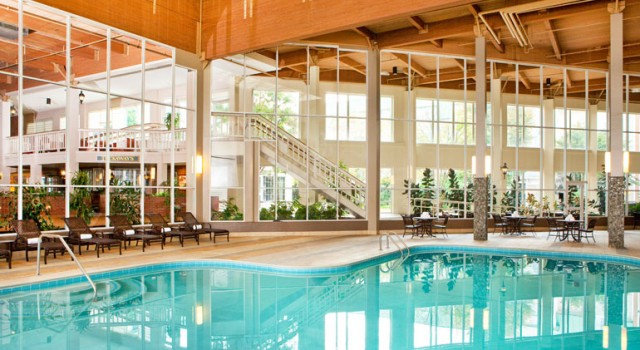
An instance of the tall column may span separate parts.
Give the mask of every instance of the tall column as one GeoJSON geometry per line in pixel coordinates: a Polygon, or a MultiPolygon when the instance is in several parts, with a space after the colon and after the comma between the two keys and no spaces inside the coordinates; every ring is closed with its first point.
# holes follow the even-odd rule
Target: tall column
{"type": "MultiPolygon", "coordinates": [[[[473,273],[472,280],[473,292],[472,299],[473,315],[471,320],[472,324],[472,339],[473,349],[485,349],[485,333],[492,325],[485,321],[485,313],[489,313],[487,322],[491,317],[490,309],[487,308],[487,298],[489,279],[489,260],[487,256],[479,255],[473,257],[473,273]]],[[[493,326],[496,327],[495,323],[493,326]]]]}
{"type": "Polygon", "coordinates": [[[499,189],[505,189],[505,180],[503,176],[501,176],[501,167],[505,161],[504,160],[503,150],[504,145],[503,134],[503,125],[507,124],[502,121],[502,81],[498,78],[492,77],[490,81],[491,87],[490,86],[491,114],[490,118],[492,122],[491,133],[491,145],[493,150],[492,159],[492,166],[491,173],[497,175],[493,177],[493,184],[499,189]]]}
{"type": "Polygon", "coordinates": [[[475,40],[476,62],[476,133],[475,137],[476,141],[476,165],[474,183],[475,192],[474,201],[474,240],[487,240],[487,199],[488,189],[487,179],[485,176],[485,161],[486,145],[483,141],[486,137],[486,129],[485,125],[486,115],[486,47],[485,38],[481,35],[477,35],[475,40]]]}
{"type": "MultiPolygon", "coordinates": [[[[549,126],[554,126],[554,101],[551,97],[550,99],[544,99],[542,109],[543,126],[546,126],[543,129],[543,159],[542,182],[542,188],[547,189],[551,189],[555,188],[555,171],[554,167],[555,139],[555,129],[549,126]]],[[[551,204],[556,198],[550,198],[551,204]]]]}
{"type": "Polygon", "coordinates": [[[0,183],[5,184],[10,184],[10,168],[6,164],[6,157],[9,150],[4,146],[6,142],[5,142],[10,136],[10,124],[11,114],[10,110],[11,106],[11,102],[9,100],[5,101],[3,100],[0,104],[0,163],[0,183]]]}
{"type": "Polygon", "coordinates": [[[608,195],[608,225],[609,247],[624,248],[624,192],[625,184],[623,170],[623,150],[622,143],[623,135],[622,128],[623,108],[624,104],[623,97],[623,13],[624,3],[610,3],[609,7],[610,17],[610,50],[609,79],[610,84],[609,88],[610,134],[611,174],[610,172],[608,195]]]}
{"type": "Polygon", "coordinates": [[[380,203],[379,199],[380,195],[379,187],[380,181],[380,77],[380,53],[378,48],[375,47],[368,50],[367,57],[367,158],[367,205],[366,210],[369,233],[377,234],[379,229],[380,203]]]}
{"type": "Polygon", "coordinates": [[[40,164],[39,157],[36,156],[34,160],[34,164],[30,164],[30,169],[29,184],[42,184],[42,165],[40,164]]]}
{"type": "Polygon", "coordinates": [[[588,179],[587,179],[590,189],[594,189],[597,188],[597,183],[598,175],[601,170],[601,164],[598,164],[597,134],[596,128],[597,126],[597,104],[589,104],[588,108],[589,134],[589,139],[588,150],[589,154],[588,159],[588,179]]]}

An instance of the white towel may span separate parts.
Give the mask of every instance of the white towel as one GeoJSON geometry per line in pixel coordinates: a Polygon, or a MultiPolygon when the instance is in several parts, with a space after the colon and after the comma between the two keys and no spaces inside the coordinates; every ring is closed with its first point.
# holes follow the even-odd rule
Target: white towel
{"type": "Polygon", "coordinates": [[[569,221],[573,221],[576,219],[571,215],[573,214],[569,214],[565,219],[565,220],[569,221]]]}
{"type": "Polygon", "coordinates": [[[27,241],[28,244],[37,244],[39,240],[39,238],[35,237],[37,238],[28,238],[27,241]]]}
{"type": "Polygon", "coordinates": [[[135,234],[135,230],[131,229],[129,230],[125,230],[124,233],[125,236],[133,235],[135,234]]]}
{"type": "Polygon", "coordinates": [[[421,215],[422,218],[429,218],[431,217],[429,212],[423,212],[421,215]]]}
{"type": "Polygon", "coordinates": [[[519,212],[518,211],[514,211],[511,216],[516,217],[520,216],[519,212]]]}
{"type": "Polygon", "coordinates": [[[81,234],[80,237],[81,240],[88,239],[90,239],[94,236],[91,234],[81,234]]]}
{"type": "Polygon", "coordinates": [[[163,227],[162,230],[162,232],[166,233],[171,231],[171,228],[169,227],[163,227]]]}
{"type": "Polygon", "coordinates": [[[197,225],[193,225],[192,228],[194,230],[198,230],[202,229],[202,225],[200,224],[195,224],[197,225]]]}

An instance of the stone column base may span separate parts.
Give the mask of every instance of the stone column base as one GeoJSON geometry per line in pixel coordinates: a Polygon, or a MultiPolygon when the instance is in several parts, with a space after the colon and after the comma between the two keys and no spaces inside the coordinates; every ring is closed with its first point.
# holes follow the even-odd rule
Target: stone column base
{"type": "Polygon", "coordinates": [[[488,239],[487,228],[487,196],[488,192],[487,187],[487,178],[483,177],[476,177],[474,180],[474,188],[475,192],[474,197],[474,240],[481,240],[483,241],[488,239]]]}
{"type": "Polygon", "coordinates": [[[608,218],[608,237],[609,241],[608,246],[614,248],[624,248],[624,200],[625,178],[616,176],[609,176],[608,201],[608,210],[607,214],[608,218]]]}

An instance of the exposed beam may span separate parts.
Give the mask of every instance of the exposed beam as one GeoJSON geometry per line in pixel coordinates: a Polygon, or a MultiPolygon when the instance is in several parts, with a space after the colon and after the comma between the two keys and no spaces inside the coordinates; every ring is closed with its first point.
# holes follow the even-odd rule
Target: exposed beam
{"type": "Polygon", "coordinates": [[[428,42],[437,48],[442,48],[443,46],[443,39],[439,39],[435,40],[431,40],[428,42]]]}
{"type": "Polygon", "coordinates": [[[377,35],[365,26],[361,26],[354,29],[354,31],[364,37],[368,42],[371,47],[376,41],[377,43],[377,35]]]}
{"type": "MultiPolygon", "coordinates": [[[[491,28],[487,28],[483,31],[482,35],[490,41],[490,42],[499,53],[505,53],[505,47],[503,43],[497,41],[493,36],[494,35],[489,35],[488,31],[493,30],[499,36],[501,31],[491,28]]],[[[467,6],[467,8],[474,18],[476,23],[479,23],[479,15],[480,11],[477,5],[472,4],[467,6]]]]}
{"type": "Polygon", "coordinates": [[[526,89],[531,89],[531,84],[529,80],[526,76],[523,71],[519,70],[518,74],[519,78],[519,81],[524,85],[526,89]]]}
{"type": "Polygon", "coordinates": [[[428,31],[428,25],[418,16],[412,16],[410,17],[409,18],[409,22],[417,29],[419,34],[426,34],[428,31]]]}
{"type": "MultiPolygon", "coordinates": [[[[428,75],[429,74],[428,70],[419,64],[414,60],[411,60],[411,66],[412,70],[422,77],[424,77],[428,75]]],[[[408,65],[409,65],[409,60],[408,55],[402,54],[394,54],[395,57],[404,63],[408,65]]]]}
{"type": "Polygon", "coordinates": [[[429,31],[424,34],[420,34],[413,28],[405,28],[377,34],[378,43],[380,48],[387,48],[403,46],[419,43],[429,42],[433,40],[443,39],[466,34],[472,31],[475,20],[470,16],[435,22],[429,24],[429,31]]]}
{"type": "Polygon", "coordinates": [[[562,60],[561,49],[554,31],[553,24],[552,26],[551,20],[548,20],[544,22],[546,30],[548,31],[549,40],[550,40],[555,56],[558,61],[562,60]]]}
{"type": "Polygon", "coordinates": [[[355,71],[365,76],[366,76],[366,70],[367,70],[366,66],[347,56],[348,57],[340,57],[340,63],[348,66],[355,71]]]}

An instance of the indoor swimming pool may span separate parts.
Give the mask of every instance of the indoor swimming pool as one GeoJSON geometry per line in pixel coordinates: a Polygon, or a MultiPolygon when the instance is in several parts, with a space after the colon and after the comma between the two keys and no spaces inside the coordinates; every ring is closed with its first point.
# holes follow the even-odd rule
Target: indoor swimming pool
{"type": "Polygon", "coordinates": [[[96,298],[88,282],[80,277],[0,290],[0,349],[351,349],[640,349],[640,271],[633,259],[609,256],[595,257],[516,251],[484,251],[476,248],[415,247],[407,260],[399,261],[397,253],[348,266],[309,269],[285,268],[225,261],[170,263],[93,275],[99,289],[96,298]]]}

